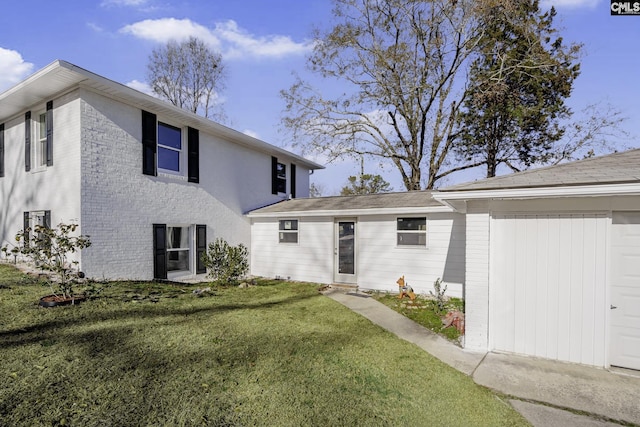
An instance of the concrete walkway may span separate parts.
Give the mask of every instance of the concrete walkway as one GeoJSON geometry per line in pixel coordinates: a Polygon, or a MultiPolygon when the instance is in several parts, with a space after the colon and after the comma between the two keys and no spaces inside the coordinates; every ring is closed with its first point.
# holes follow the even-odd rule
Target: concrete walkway
{"type": "Polygon", "coordinates": [[[454,368],[472,377],[476,383],[509,396],[511,405],[518,411],[534,426],[595,426],[640,425],[640,373],[633,371],[612,371],[574,364],[521,356],[493,353],[473,353],[460,348],[400,314],[362,293],[330,291],[326,295],[401,338],[413,343],[454,368]]]}

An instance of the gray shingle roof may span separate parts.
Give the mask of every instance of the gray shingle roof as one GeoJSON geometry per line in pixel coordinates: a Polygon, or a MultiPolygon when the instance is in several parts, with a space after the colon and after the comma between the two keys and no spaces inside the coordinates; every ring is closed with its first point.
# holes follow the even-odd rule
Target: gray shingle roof
{"type": "Polygon", "coordinates": [[[432,198],[432,192],[428,191],[415,191],[411,192],[385,193],[366,195],[342,196],[311,198],[304,198],[288,200],[254,210],[252,213],[268,213],[291,212],[324,211],[357,210],[363,209],[417,207],[440,207],[443,205],[432,198]]]}
{"type": "Polygon", "coordinates": [[[552,166],[467,183],[459,184],[440,189],[441,192],[454,191],[483,190],[568,186],[623,183],[640,182],[640,149],[633,150],[552,166]]]}

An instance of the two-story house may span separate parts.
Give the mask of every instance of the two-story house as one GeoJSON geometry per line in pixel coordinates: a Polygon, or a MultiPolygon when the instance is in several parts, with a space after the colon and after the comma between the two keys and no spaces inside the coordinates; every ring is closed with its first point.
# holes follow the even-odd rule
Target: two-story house
{"type": "Polygon", "coordinates": [[[15,244],[14,236],[20,230],[38,224],[78,223],[82,234],[90,235],[92,246],[76,255],[81,268],[89,277],[115,279],[142,279],[187,277],[205,271],[199,256],[215,238],[222,237],[232,244],[243,243],[250,247],[250,223],[245,212],[287,198],[308,197],[310,171],[323,167],[296,155],[63,61],[56,61],[0,95],[0,245],[15,244]]]}

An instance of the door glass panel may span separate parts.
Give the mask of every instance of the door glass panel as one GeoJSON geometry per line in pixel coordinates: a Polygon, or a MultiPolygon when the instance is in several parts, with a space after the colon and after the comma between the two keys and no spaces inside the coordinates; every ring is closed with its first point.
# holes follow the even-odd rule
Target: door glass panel
{"type": "Polygon", "coordinates": [[[339,222],[338,225],[338,272],[341,274],[355,274],[355,226],[355,222],[339,222]]]}

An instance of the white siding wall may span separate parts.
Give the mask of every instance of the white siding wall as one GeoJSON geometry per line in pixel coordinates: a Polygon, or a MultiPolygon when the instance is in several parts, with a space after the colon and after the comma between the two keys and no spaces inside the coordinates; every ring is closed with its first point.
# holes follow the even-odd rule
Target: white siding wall
{"type": "MultiPolygon", "coordinates": [[[[282,198],[271,194],[271,156],[219,139],[200,130],[200,184],[194,184],[178,177],[164,176],[153,177],[142,174],[141,111],[90,91],[82,91],[82,116],[82,210],[83,232],[91,235],[93,245],[83,253],[83,267],[90,277],[118,279],[149,279],[153,278],[152,223],[184,225],[206,224],[208,243],[220,236],[232,244],[243,243],[250,247],[250,224],[244,213],[251,209],[275,202],[282,198]]],[[[298,164],[298,194],[305,194],[305,181],[303,177],[307,170],[298,164]]],[[[158,116],[158,120],[180,127],[184,125],[158,116]]],[[[279,158],[280,162],[291,163],[291,159],[279,158]]]]}
{"type": "MultiPolygon", "coordinates": [[[[80,102],[77,91],[53,100],[53,112],[54,140],[53,165],[36,171],[32,160],[32,171],[25,172],[25,124],[24,113],[5,121],[5,175],[0,181],[0,247],[7,243],[15,244],[14,235],[23,228],[23,212],[50,210],[52,225],[80,221],[80,102]]],[[[32,121],[37,119],[37,114],[45,111],[46,99],[41,103],[31,107],[32,121]]],[[[32,153],[35,148],[35,136],[32,129],[32,153]]]]}
{"type": "MultiPolygon", "coordinates": [[[[462,297],[462,285],[464,281],[465,220],[462,214],[424,214],[427,218],[427,247],[397,246],[397,216],[387,215],[360,217],[357,224],[357,280],[360,288],[396,292],[398,288],[396,282],[400,276],[404,275],[407,282],[417,293],[426,294],[433,290],[433,282],[440,277],[448,287],[445,295],[462,297]]],[[[400,216],[412,217],[421,216],[413,214],[400,216]]]]}
{"type": "MultiPolygon", "coordinates": [[[[299,218],[299,227],[298,244],[284,243],[279,243],[279,220],[252,218],[251,235],[251,273],[256,276],[289,278],[293,280],[323,283],[331,283],[333,279],[333,229],[334,223],[332,218],[299,218]]],[[[294,217],[284,217],[281,219],[297,219],[294,217]]]]}
{"type": "Polygon", "coordinates": [[[577,214],[493,215],[492,226],[490,318],[490,348],[552,359],[602,366],[605,362],[606,298],[607,293],[606,280],[607,229],[610,222],[606,214],[577,214]]]}
{"type": "Polygon", "coordinates": [[[489,238],[490,228],[490,220],[487,203],[483,202],[468,203],[466,219],[466,268],[465,301],[465,348],[473,350],[484,351],[488,350],[489,292],[489,254],[490,242],[489,238]]]}
{"type": "MultiPolygon", "coordinates": [[[[438,278],[442,278],[448,286],[447,295],[461,297],[464,278],[464,215],[452,214],[428,214],[428,248],[397,247],[396,215],[361,216],[357,221],[356,228],[357,249],[356,262],[357,283],[360,288],[396,292],[398,288],[396,282],[402,274],[417,293],[427,293],[433,289],[433,282],[438,278]]],[[[278,243],[278,219],[267,219],[253,218],[252,223],[252,274],[270,277],[279,276],[296,280],[324,283],[332,283],[334,278],[334,217],[310,218],[299,218],[299,241],[298,245],[278,243]]],[[[284,215],[281,219],[294,218],[284,215]]]]}

